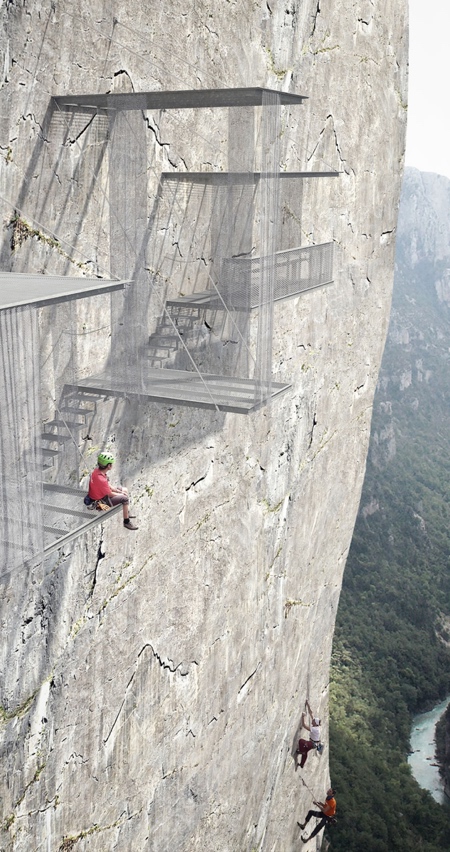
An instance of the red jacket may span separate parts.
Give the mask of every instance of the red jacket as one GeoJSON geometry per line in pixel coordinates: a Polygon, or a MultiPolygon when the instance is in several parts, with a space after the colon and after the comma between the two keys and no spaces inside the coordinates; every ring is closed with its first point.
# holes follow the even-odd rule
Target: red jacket
{"type": "Polygon", "coordinates": [[[106,473],[98,468],[95,468],[90,477],[88,495],[93,500],[100,500],[107,496],[111,496],[112,492],[106,473]]]}

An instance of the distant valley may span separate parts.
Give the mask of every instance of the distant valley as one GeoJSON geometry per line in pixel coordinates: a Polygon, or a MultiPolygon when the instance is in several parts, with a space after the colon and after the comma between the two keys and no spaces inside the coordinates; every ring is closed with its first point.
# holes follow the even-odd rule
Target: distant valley
{"type": "Polygon", "coordinates": [[[450,179],[407,168],[404,179],[398,226],[395,281],[390,326],[375,398],[369,456],[360,508],[345,572],[334,641],[332,702],[331,777],[339,792],[339,825],[330,839],[333,851],[406,852],[416,849],[438,852],[450,848],[450,810],[437,805],[411,778],[406,762],[412,713],[432,707],[450,691],[450,179]]]}

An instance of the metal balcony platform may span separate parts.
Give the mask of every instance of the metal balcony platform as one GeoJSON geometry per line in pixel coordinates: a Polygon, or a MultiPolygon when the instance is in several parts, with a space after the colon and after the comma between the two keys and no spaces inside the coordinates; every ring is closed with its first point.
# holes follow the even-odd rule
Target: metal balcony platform
{"type": "Polygon", "coordinates": [[[123,510],[121,505],[112,508],[107,511],[90,510],[84,506],[83,499],[86,492],[80,489],[54,484],[43,483],[44,502],[43,507],[44,529],[44,546],[43,555],[46,556],[65,545],[93,527],[109,519],[114,515],[123,510]]]}
{"type": "Polygon", "coordinates": [[[146,368],[145,374],[138,378],[129,373],[123,376],[109,373],[103,373],[80,380],[76,385],[70,386],[75,389],[103,395],[122,397],[137,397],[151,401],[172,405],[182,405],[242,414],[247,414],[287,391],[291,385],[277,382],[273,382],[265,393],[261,390],[260,383],[254,379],[206,374],[200,375],[196,372],[159,368],[146,368]]]}
{"type": "Polygon", "coordinates": [[[124,289],[126,281],[121,281],[105,279],[93,279],[0,271],[0,311],[26,305],[37,307],[83,298],[124,289]]]}
{"type": "MultiPolygon", "coordinates": [[[[12,570],[27,564],[33,565],[41,562],[52,553],[60,549],[92,528],[109,520],[115,515],[122,512],[122,506],[118,505],[105,511],[89,510],[84,504],[83,500],[86,492],[81,489],[63,485],[40,482],[41,496],[36,521],[19,514],[15,520],[14,534],[10,540],[3,530],[1,545],[3,557],[0,566],[0,586],[5,577],[9,577],[12,570]]],[[[123,523],[121,518],[115,523],[123,523]]]]}
{"type": "Polygon", "coordinates": [[[59,108],[80,108],[108,110],[152,110],[213,108],[234,107],[251,107],[263,105],[265,95],[276,95],[280,105],[301,104],[307,96],[259,87],[247,87],[244,88],[194,89],[190,90],[158,91],[80,95],[54,96],[53,99],[59,108]]]}
{"type": "Polygon", "coordinates": [[[338,171],[319,171],[291,172],[283,171],[263,173],[257,172],[189,172],[162,172],[161,177],[162,181],[173,181],[181,183],[187,183],[208,184],[216,186],[227,185],[234,185],[238,186],[250,184],[257,184],[260,180],[269,178],[285,180],[286,179],[300,179],[330,177],[338,177],[341,173],[338,171]]]}
{"type": "Polygon", "coordinates": [[[216,291],[211,289],[177,297],[166,301],[166,307],[183,308],[194,308],[207,309],[213,307],[215,307],[220,300],[216,291]]]}
{"type": "MultiPolygon", "coordinates": [[[[251,311],[261,306],[260,291],[261,257],[242,257],[228,258],[223,261],[222,268],[223,281],[217,291],[212,289],[179,296],[167,300],[166,305],[167,309],[206,310],[227,309],[241,311],[251,311]]],[[[310,291],[333,283],[333,260],[334,246],[332,242],[313,246],[295,248],[275,253],[273,259],[275,278],[273,290],[273,301],[277,302],[296,297],[310,291]]]]}

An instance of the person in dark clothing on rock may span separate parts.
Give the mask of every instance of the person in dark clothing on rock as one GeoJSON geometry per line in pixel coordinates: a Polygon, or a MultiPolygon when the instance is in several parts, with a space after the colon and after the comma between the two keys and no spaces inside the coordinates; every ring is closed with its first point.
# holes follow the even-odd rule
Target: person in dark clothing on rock
{"type": "Polygon", "coordinates": [[[308,838],[301,836],[302,843],[305,843],[316,835],[328,824],[335,822],[336,807],[335,792],[332,788],[327,789],[326,802],[319,802],[314,800],[314,804],[320,809],[319,811],[309,810],[305,819],[304,823],[297,823],[302,830],[312,817],[320,820],[308,838]]]}
{"type": "Polygon", "coordinates": [[[310,740],[306,740],[301,737],[298,742],[298,746],[296,752],[297,760],[299,755],[301,755],[300,768],[303,768],[306,762],[308,755],[309,751],[315,749],[316,747],[315,743],[310,740]]]}
{"type": "Polygon", "coordinates": [[[309,724],[306,718],[307,714],[303,711],[302,716],[302,727],[306,728],[310,733],[309,741],[303,738],[299,738],[296,755],[301,755],[300,768],[303,768],[306,762],[310,750],[315,749],[319,749],[320,754],[321,738],[320,719],[313,714],[310,706],[308,700],[306,700],[304,709],[308,711],[310,719],[309,724]]]}
{"type": "Polygon", "coordinates": [[[308,699],[305,703],[305,708],[308,712],[310,720],[309,723],[306,720],[307,713],[303,711],[302,718],[302,726],[306,728],[310,733],[310,740],[316,744],[320,744],[321,738],[321,728],[320,726],[321,722],[319,718],[313,714],[308,699]]]}

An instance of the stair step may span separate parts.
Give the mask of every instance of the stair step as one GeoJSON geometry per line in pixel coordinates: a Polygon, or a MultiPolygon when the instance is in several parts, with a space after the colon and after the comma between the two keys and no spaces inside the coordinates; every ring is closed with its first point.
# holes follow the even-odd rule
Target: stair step
{"type": "Polygon", "coordinates": [[[181,318],[199,318],[201,309],[198,307],[192,307],[181,305],[175,305],[169,302],[168,302],[166,306],[170,315],[174,317],[181,318]]]}
{"type": "Polygon", "coordinates": [[[40,449],[43,455],[44,456],[51,457],[55,457],[59,455],[59,451],[58,450],[54,450],[46,447],[44,447],[40,449]]]}
{"type": "Polygon", "coordinates": [[[84,428],[87,424],[73,421],[67,421],[59,419],[55,419],[44,423],[45,427],[68,428],[68,429],[75,428],[84,428]]]}
{"type": "Polygon", "coordinates": [[[170,328],[189,327],[193,327],[194,323],[199,321],[199,317],[181,316],[176,316],[171,318],[165,317],[161,319],[159,327],[162,328],[170,328]]]}
{"type": "Polygon", "coordinates": [[[179,339],[178,335],[174,334],[160,334],[159,335],[157,331],[154,335],[149,335],[149,344],[152,345],[170,345],[174,344],[177,348],[179,344],[179,339]]]}
{"type": "Polygon", "coordinates": [[[41,432],[41,440],[52,441],[61,443],[72,440],[72,436],[67,434],[65,435],[49,432],[41,432]]]}
{"type": "Polygon", "coordinates": [[[85,496],[85,491],[80,488],[75,488],[71,486],[61,485],[58,483],[43,483],[44,490],[63,494],[75,495],[81,499],[85,496]]]}
{"type": "Polygon", "coordinates": [[[177,351],[168,347],[160,346],[151,346],[148,348],[152,351],[149,352],[150,357],[154,356],[157,357],[167,357],[175,351],[177,351]],[[164,352],[164,356],[160,354],[164,352]]]}
{"type": "MultiPolygon", "coordinates": [[[[59,410],[66,411],[72,415],[84,415],[93,413],[93,409],[81,408],[76,408],[69,405],[65,405],[59,410]]],[[[87,400],[85,402],[91,402],[93,401],[87,400]]]]}
{"type": "Polygon", "coordinates": [[[86,518],[86,511],[78,510],[73,509],[61,506],[56,506],[48,504],[44,504],[43,507],[44,511],[51,513],[68,515],[70,516],[86,518]]]}
{"type": "Polygon", "coordinates": [[[51,533],[57,536],[66,536],[68,532],[68,530],[66,529],[62,529],[50,526],[48,526],[44,525],[43,529],[47,532],[51,533]]]}

